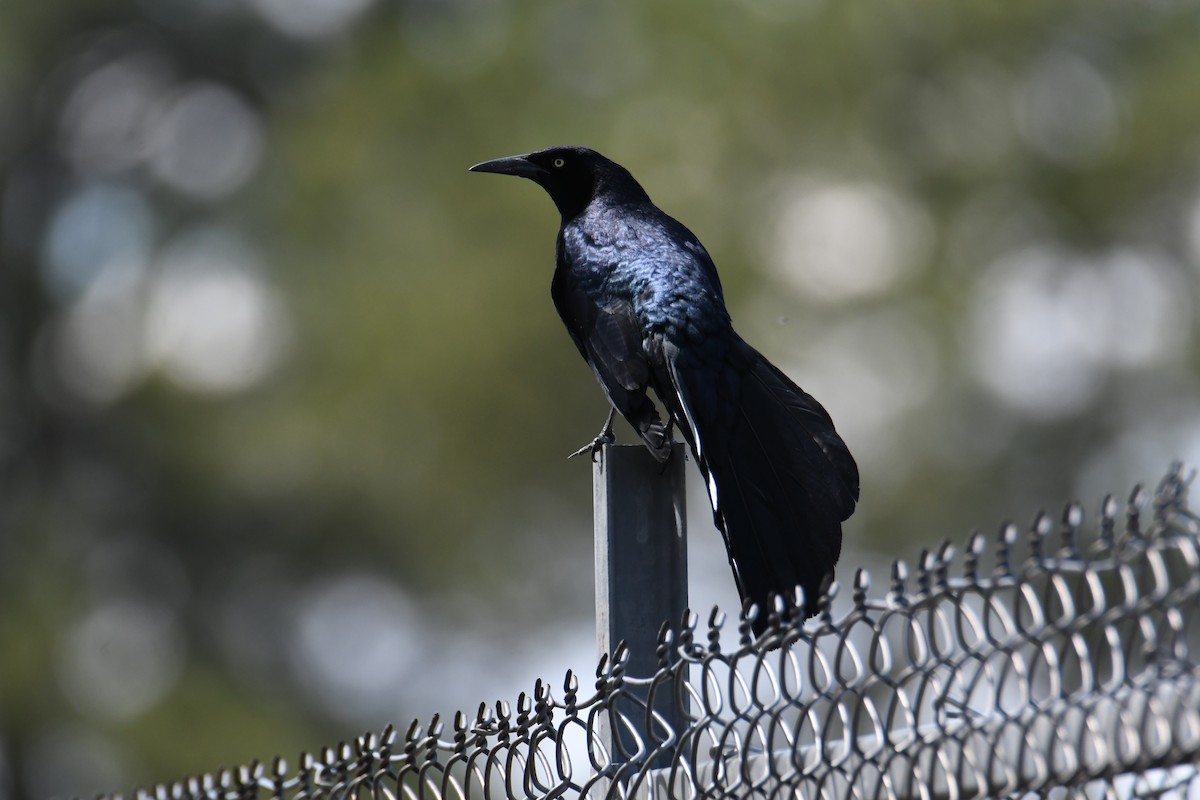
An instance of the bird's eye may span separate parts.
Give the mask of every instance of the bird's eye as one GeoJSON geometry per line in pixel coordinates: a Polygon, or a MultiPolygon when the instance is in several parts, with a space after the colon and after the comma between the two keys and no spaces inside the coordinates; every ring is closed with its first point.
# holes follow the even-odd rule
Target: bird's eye
{"type": "Polygon", "coordinates": [[[553,164],[554,168],[560,168],[564,166],[565,162],[563,158],[559,157],[554,159],[553,164]]]}

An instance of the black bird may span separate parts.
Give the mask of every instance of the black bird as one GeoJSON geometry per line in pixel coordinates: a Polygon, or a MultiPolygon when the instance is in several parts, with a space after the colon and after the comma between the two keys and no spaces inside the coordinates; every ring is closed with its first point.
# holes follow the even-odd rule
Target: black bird
{"type": "Polygon", "coordinates": [[[857,466],[824,408],[746,342],[733,330],[714,263],[694,233],[653,204],[645,191],[626,169],[588,148],[561,146],[474,165],[470,170],[529,177],[548,192],[561,214],[551,292],[554,304],[574,342],[614,407],[597,439],[577,452],[591,451],[612,438],[613,412],[620,411],[660,462],[670,456],[671,428],[678,425],[705,478],[717,528],[722,533],[740,596],[761,608],[754,630],[763,632],[772,592],[790,597],[797,585],[803,587],[809,616],[816,612],[817,599],[841,552],[841,524],[854,510],[860,489],[857,466]],[[664,422],[646,391],[651,388],[668,413],[664,422]]]}

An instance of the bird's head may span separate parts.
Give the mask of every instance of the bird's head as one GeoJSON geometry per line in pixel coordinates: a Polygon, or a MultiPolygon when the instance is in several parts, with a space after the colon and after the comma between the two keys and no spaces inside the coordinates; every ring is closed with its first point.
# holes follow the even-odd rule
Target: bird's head
{"type": "Polygon", "coordinates": [[[584,210],[598,194],[602,193],[615,200],[645,198],[645,192],[627,170],[593,150],[579,146],[556,146],[530,153],[487,161],[470,167],[470,171],[514,175],[531,179],[547,191],[565,220],[575,216],[584,210]]]}

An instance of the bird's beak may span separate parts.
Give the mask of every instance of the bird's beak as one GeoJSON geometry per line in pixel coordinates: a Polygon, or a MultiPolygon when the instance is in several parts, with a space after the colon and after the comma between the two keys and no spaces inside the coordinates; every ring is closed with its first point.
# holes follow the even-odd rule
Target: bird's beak
{"type": "Polygon", "coordinates": [[[468,169],[473,172],[485,172],[518,176],[533,179],[546,174],[546,170],[528,159],[528,155],[518,155],[479,163],[468,169]]]}

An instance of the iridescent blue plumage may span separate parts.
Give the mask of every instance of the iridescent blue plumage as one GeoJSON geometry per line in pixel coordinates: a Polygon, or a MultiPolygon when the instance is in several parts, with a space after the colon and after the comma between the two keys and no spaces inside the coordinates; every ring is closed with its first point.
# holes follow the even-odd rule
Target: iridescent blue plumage
{"type": "Polygon", "coordinates": [[[578,289],[587,294],[592,302],[602,304],[618,297],[629,302],[643,332],[661,332],[671,337],[688,328],[708,332],[729,324],[720,282],[710,257],[694,235],[682,225],[658,211],[647,198],[640,202],[611,206],[600,197],[581,214],[562,224],[558,269],[573,272],[578,289]]]}

